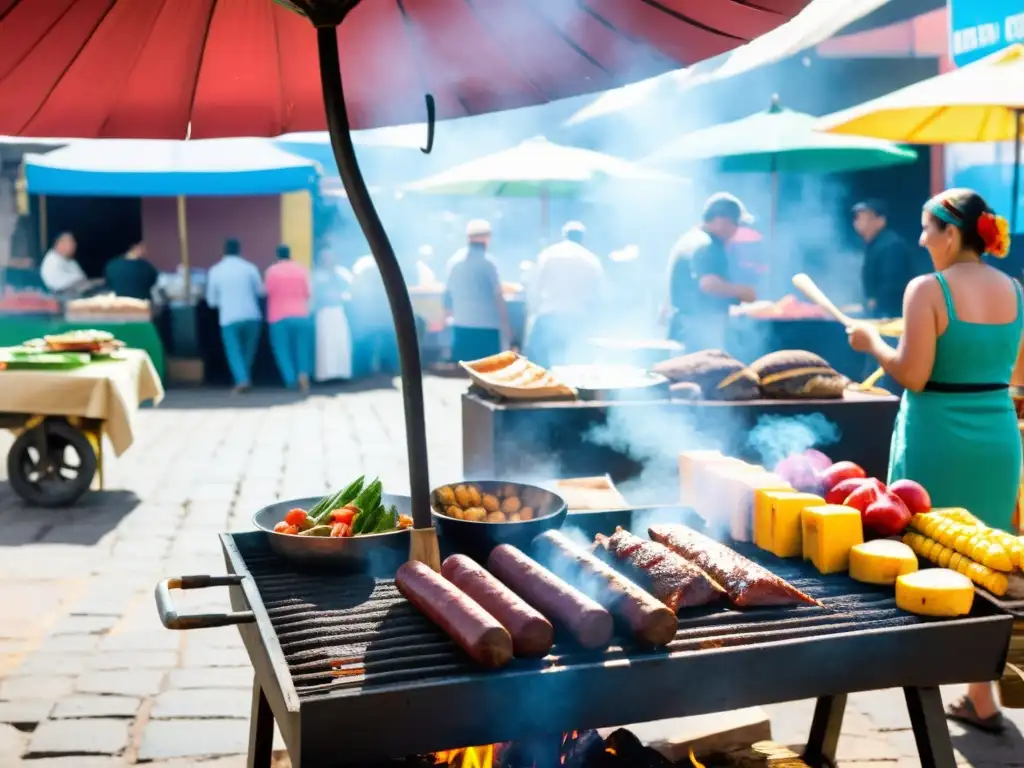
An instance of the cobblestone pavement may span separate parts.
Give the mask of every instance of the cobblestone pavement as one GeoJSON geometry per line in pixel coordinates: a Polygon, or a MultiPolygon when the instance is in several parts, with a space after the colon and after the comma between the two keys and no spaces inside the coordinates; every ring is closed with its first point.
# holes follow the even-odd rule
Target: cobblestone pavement
{"type": "MultiPolygon", "coordinates": [[[[152,596],[153,586],[161,576],[224,572],[216,534],[225,530],[248,530],[251,513],[270,499],[315,495],[365,472],[380,475],[389,489],[407,489],[401,399],[393,388],[340,392],[297,400],[281,394],[256,392],[242,399],[217,392],[172,391],[162,407],[140,413],[137,444],[107,470],[107,493],[90,495],[72,510],[55,512],[24,507],[0,481],[0,768],[113,768],[148,761],[161,768],[239,768],[245,764],[252,672],[235,628],[175,634],[160,627],[152,596]]],[[[901,693],[892,691],[851,696],[839,749],[841,763],[867,768],[882,763],[900,768],[919,764],[901,693]]],[[[426,383],[432,476],[440,480],[457,477],[461,466],[459,397],[464,382],[430,378],[426,383]]],[[[1016,727],[1000,738],[966,733],[954,724],[951,729],[959,761],[979,767],[1024,766],[1024,741],[1016,727]]],[[[805,740],[814,702],[770,706],[774,739],[785,743],[805,740]]],[[[182,611],[220,611],[229,607],[223,590],[175,594],[182,611]]],[[[0,435],[0,455],[6,455],[8,437],[0,435]]],[[[1023,730],[1024,716],[1010,715],[1023,730]]]]}

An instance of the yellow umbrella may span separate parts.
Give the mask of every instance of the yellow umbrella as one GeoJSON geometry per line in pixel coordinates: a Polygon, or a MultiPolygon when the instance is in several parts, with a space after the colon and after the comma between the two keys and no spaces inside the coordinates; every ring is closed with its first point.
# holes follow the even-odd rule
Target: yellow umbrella
{"type": "Polygon", "coordinates": [[[913,144],[934,144],[1015,141],[1015,162],[1011,215],[1015,225],[1018,206],[1022,118],[1024,114],[1024,44],[1013,44],[1003,50],[956,70],[908,86],[886,95],[822,118],[815,128],[831,133],[854,134],[913,144]]]}

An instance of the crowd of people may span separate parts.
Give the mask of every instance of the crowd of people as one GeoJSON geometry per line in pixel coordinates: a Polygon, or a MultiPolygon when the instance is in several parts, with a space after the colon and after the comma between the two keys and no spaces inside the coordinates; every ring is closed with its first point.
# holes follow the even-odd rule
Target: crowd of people
{"type": "MultiPolygon", "coordinates": [[[[429,246],[422,246],[413,258],[399,259],[409,287],[426,288],[443,296],[445,346],[450,360],[472,360],[515,347],[542,366],[582,362],[587,339],[618,325],[637,324],[626,315],[644,310],[621,284],[638,279],[626,271],[651,270],[622,252],[602,257],[588,247],[587,228],[581,221],[570,221],[562,227],[561,238],[522,265],[514,300],[525,303],[525,322],[513,327],[509,293],[491,249],[492,225],[484,219],[472,219],[465,227],[465,243],[437,270],[429,264],[434,254],[429,246]]],[[[263,275],[242,253],[239,241],[229,238],[218,263],[207,273],[206,303],[217,311],[225,355],[236,391],[243,392],[251,385],[253,366],[265,318],[270,344],[284,386],[305,391],[313,380],[346,379],[399,371],[398,353],[390,307],[375,259],[367,254],[346,268],[331,247],[318,252],[312,272],[290,258],[287,246],[279,247],[276,262],[263,275]]],[[[743,277],[732,248],[754,221],[742,201],[729,193],[717,193],[706,200],[700,220],[680,237],[669,254],[661,319],[668,336],[690,349],[724,347],[730,305],[757,300],[757,288],[743,277]]],[[[914,277],[929,271],[922,251],[913,248],[888,225],[886,207],[881,200],[865,200],[852,208],[852,228],[864,241],[862,278],[865,309],[870,316],[895,317],[901,315],[903,291],[914,277]]],[[[107,263],[102,280],[89,279],[75,258],[77,245],[72,233],[61,233],[43,259],[37,276],[49,292],[71,298],[102,290],[139,299],[150,299],[158,284],[159,272],[146,258],[145,243],[138,243],[107,263]]],[[[427,321],[417,317],[422,342],[427,333],[427,321]]],[[[658,316],[657,307],[648,307],[645,315],[658,316]]]]}

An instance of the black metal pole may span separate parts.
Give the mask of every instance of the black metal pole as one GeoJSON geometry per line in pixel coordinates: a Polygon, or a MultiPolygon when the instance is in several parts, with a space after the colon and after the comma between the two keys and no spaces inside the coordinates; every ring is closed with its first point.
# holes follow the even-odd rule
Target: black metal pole
{"type": "Polygon", "coordinates": [[[1014,157],[1014,164],[1012,180],[1012,204],[1010,214],[1011,225],[1010,232],[1011,239],[1016,234],[1018,218],[1021,163],[1021,156],[1022,122],[1024,122],[1024,110],[1018,109],[1014,110],[1015,122],[1014,157]]]}
{"type": "Polygon", "coordinates": [[[320,70],[327,121],[332,148],[341,178],[350,203],[367,240],[382,277],[395,325],[401,370],[413,519],[416,529],[432,527],[429,499],[430,491],[421,363],[414,314],[405,282],[391,244],[373,204],[356,158],[344,96],[335,27],[317,27],[317,38],[320,70]]]}

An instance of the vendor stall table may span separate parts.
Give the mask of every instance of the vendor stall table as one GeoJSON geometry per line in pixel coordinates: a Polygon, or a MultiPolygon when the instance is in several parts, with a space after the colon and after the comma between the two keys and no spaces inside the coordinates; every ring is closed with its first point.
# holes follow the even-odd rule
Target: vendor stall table
{"type": "Polygon", "coordinates": [[[748,364],[770,351],[791,349],[808,351],[822,357],[837,371],[855,381],[861,381],[877,367],[876,361],[850,348],[844,326],[831,318],[825,319],[807,318],[795,319],[730,316],[727,330],[726,349],[732,355],[748,364]]]}
{"type": "Polygon", "coordinates": [[[0,428],[10,429],[19,434],[8,456],[8,477],[14,490],[32,503],[54,506],[72,503],[88,489],[96,472],[102,489],[103,435],[108,436],[116,457],[125,452],[134,441],[134,417],[140,404],[147,401],[159,402],[163,396],[163,388],[148,355],[141,350],[125,349],[115,359],[92,362],[82,367],[68,370],[0,370],[0,428]],[[72,466],[66,465],[64,453],[69,447],[79,455],[80,464],[72,466]],[[69,478],[62,470],[75,471],[75,478],[69,478]]]}
{"type": "Polygon", "coordinates": [[[26,317],[15,315],[0,316],[0,347],[8,347],[17,346],[28,340],[75,330],[95,329],[108,331],[125,343],[127,347],[145,351],[149,356],[153,369],[162,382],[164,374],[164,347],[155,325],[150,322],[68,322],[59,317],[26,317]]]}
{"type": "Polygon", "coordinates": [[[838,441],[821,447],[833,458],[858,462],[871,476],[886,478],[892,429],[899,404],[897,397],[874,396],[850,392],[841,400],[762,400],[742,402],[719,402],[670,400],[605,402],[568,400],[538,402],[498,401],[473,389],[462,396],[463,462],[465,475],[470,478],[519,479],[526,477],[570,477],[609,474],[620,483],[641,475],[646,458],[657,452],[673,459],[682,450],[712,447],[738,457],[758,461],[763,459],[748,441],[748,435],[760,418],[820,414],[837,429],[838,441]]]}

